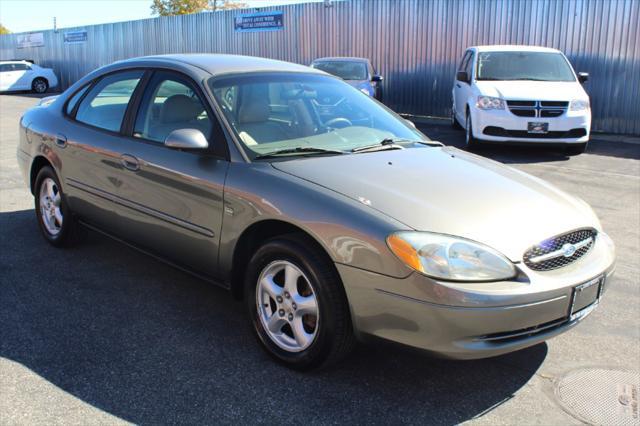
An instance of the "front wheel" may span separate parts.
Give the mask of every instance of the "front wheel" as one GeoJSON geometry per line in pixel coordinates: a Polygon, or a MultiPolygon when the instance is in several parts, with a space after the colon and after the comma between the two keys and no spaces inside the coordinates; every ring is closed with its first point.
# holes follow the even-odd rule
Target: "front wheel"
{"type": "Polygon", "coordinates": [[[321,250],[302,237],[291,235],[270,240],[257,250],[249,263],[245,285],[246,305],[253,328],[260,343],[272,357],[289,367],[299,370],[307,370],[332,364],[346,356],[353,349],[355,342],[347,300],[342,284],[333,264],[321,250]]]}
{"type": "Polygon", "coordinates": [[[478,144],[478,140],[474,137],[470,112],[467,112],[466,118],[465,135],[465,145],[467,149],[471,149],[475,148],[478,144]]]}
{"type": "Polygon", "coordinates": [[[577,144],[571,144],[566,146],[565,149],[565,153],[570,156],[577,155],[584,153],[587,147],[587,143],[581,143],[577,144]]]}
{"type": "Polygon", "coordinates": [[[58,179],[55,173],[51,167],[47,166],[41,169],[37,175],[34,194],[35,202],[35,208],[38,224],[43,235],[48,242],[55,246],[63,246],[70,245],[76,242],[79,234],[79,225],[68,208],[58,179]]]}
{"type": "Polygon", "coordinates": [[[460,130],[462,127],[459,123],[456,117],[455,107],[452,107],[451,111],[450,122],[452,128],[458,130],[460,130]]]}

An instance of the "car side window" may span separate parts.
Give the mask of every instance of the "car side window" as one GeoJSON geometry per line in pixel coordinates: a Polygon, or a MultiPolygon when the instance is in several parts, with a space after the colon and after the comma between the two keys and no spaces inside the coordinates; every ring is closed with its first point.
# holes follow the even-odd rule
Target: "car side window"
{"type": "Polygon", "coordinates": [[[212,126],[210,118],[202,100],[189,81],[178,76],[166,74],[158,74],[149,85],[146,90],[135,123],[133,136],[157,142],[163,143],[167,137],[172,131],[180,129],[198,129],[209,139],[212,126]]]}
{"type": "Polygon", "coordinates": [[[94,126],[99,128],[116,132],[120,130],[127,106],[133,94],[143,75],[143,71],[139,70],[127,71],[111,74],[101,79],[91,89],[87,95],[80,104],[76,113],[75,119],[80,122],[94,126]]]}
{"type": "Polygon", "coordinates": [[[471,53],[470,51],[466,51],[461,61],[459,66],[458,71],[465,71],[471,53]]]}
{"type": "Polygon", "coordinates": [[[13,71],[13,64],[1,64],[0,67],[0,72],[8,72],[13,71]]]}
{"type": "Polygon", "coordinates": [[[472,74],[473,56],[473,52],[469,51],[469,56],[465,65],[465,67],[464,71],[466,71],[469,78],[470,79],[472,78],[472,74]]]}
{"type": "Polygon", "coordinates": [[[31,69],[25,64],[14,64],[14,70],[17,71],[25,71],[31,69]]]}
{"type": "Polygon", "coordinates": [[[81,89],[74,94],[68,102],[67,104],[66,111],[67,115],[71,115],[73,111],[73,110],[80,99],[84,94],[86,92],[90,85],[86,85],[81,89]]]}

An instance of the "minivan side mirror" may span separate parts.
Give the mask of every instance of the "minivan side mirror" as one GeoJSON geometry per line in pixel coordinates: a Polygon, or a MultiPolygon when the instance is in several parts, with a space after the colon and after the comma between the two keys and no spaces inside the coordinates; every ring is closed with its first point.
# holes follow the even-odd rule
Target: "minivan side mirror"
{"type": "Polygon", "coordinates": [[[380,75],[376,75],[378,74],[374,75],[373,75],[371,79],[372,82],[381,82],[383,81],[383,77],[380,75]]]}
{"type": "Polygon", "coordinates": [[[186,149],[206,149],[209,145],[206,137],[200,130],[191,128],[184,128],[172,131],[166,138],[164,142],[165,146],[173,148],[186,149]]]}
{"type": "Polygon", "coordinates": [[[578,79],[580,83],[582,83],[586,82],[589,78],[589,73],[585,72],[579,72],[578,75],[578,79]]]}
{"type": "Polygon", "coordinates": [[[458,71],[456,75],[456,80],[468,83],[470,79],[468,73],[465,71],[458,71]]]}

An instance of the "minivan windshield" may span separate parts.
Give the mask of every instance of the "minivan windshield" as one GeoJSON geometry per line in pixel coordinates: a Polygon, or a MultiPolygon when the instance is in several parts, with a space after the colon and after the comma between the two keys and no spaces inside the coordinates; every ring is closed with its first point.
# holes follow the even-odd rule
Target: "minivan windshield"
{"type": "Polygon", "coordinates": [[[318,69],[346,80],[367,80],[367,67],[365,63],[356,61],[346,61],[319,61],[312,64],[312,67],[318,69]]]}
{"type": "Polygon", "coordinates": [[[208,83],[227,121],[234,130],[251,159],[285,153],[289,156],[304,155],[334,155],[350,152],[354,149],[390,141],[406,147],[417,142],[429,142],[427,138],[394,113],[358,90],[332,76],[297,73],[261,73],[252,75],[212,78],[208,83]]]}
{"type": "Polygon", "coordinates": [[[478,56],[476,80],[521,80],[544,81],[559,81],[566,82],[575,81],[575,77],[569,64],[563,55],[559,53],[548,52],[506,51],[500,52],[480,52],[478,56]]]}

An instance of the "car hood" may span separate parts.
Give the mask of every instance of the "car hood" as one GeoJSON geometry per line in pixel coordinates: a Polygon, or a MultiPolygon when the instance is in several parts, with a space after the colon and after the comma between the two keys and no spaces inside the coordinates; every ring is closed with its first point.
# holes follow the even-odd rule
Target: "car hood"
{"type": "Polygon", "coordinates": [[[403,223],[409,228],[464,237],[483,243],[501,252],[513,261],[519,261],[529,247],[548,238],[581,227],[600,228],[598,220],[589,206],[580,199],[570,196],[544,181],[499,163],[450,147],[427,147],[275,162],[272,166],[281,171],[312,182],[342,194],[403,223]]]}
{"type": "Polygon", "coordinates": [[[511,100],[538,100],[561,101],[570,101],[576,99],[587,100],[588,96],[580,84],[576,82],[549,82],[527,81],[477,81],[476,85],[479,90],[480,95],[496,97],[511,100]]]}

